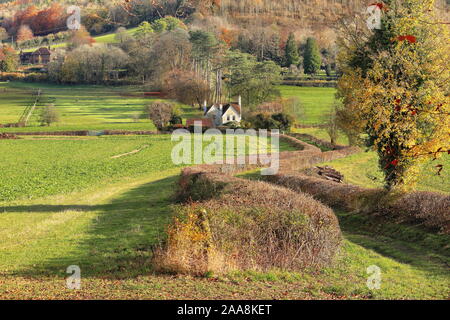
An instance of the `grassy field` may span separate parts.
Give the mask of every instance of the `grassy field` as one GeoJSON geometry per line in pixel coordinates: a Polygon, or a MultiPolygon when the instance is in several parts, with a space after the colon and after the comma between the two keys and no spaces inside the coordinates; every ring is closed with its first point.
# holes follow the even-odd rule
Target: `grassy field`
{"type": "MultiPolygon", "coordinates": [[[[93,37],[94,38],[96,43],[117,43],[117,40],[115,39],[116,33],[110,33],[102,35],[93,37]]],[[[67,44],[64,41],[63,43],[59,43],[49,46],[53,49],[66,47],[67,44]]],[[[29,52],[34,51],[40,47],[35,47],[37,48],[29,48],[22,50],[25,52],[29,52]]],[[[136,30],[138,28],[131,28],[127,30],[128,35],[129,34],[133,34],[136,30]]]]}
{"type": "MultiPolygon", "coordinates": [[[[179,142],[171,142],[171,135],[155,135],[153,136],[114,136],[92,137],[28,137],[18,140],[0,140],[0,202],[26,198],[30,199],[58,194],[64,194],[85,189],[97,184],[115,182],[129,176],[138,177],[153,172],[164,171],[175,167],[171,158],[172,147],[179,142]],[[135,150],[141,150],[134,154],[119,157],[135,150]]],[[[296,150],[294,148],[282,140],[280,144],[280,151],[296,150]]],[[[210,142],[204,142],[205,148],[210,142]]],[[[235,142],[235,154],[237,146],[235,142]]]]}
{"type": "MultiPolygon", "coordinates": [[[[371,151],[367,152],[363,151],[360,153],[344,158],[321,164],[333,167],[344,175],[344,181],[350,184],[357,185],[369,188],[379,188],[383,186],[383,175],[378,165],[378,159],[376,153],[371,151]]],[[[425,162],[421,167],[421,172],[417,182],[416,189],[422,191],[429,191],[446,193],[450,193],[450,155],[445,155],[438,160],[425,162]],[[445,165],[441,175],[437,175],[437,164],[445,165]]],[[[323,140],[329,141],[329,137],[325,129],[319,128],[302,128],[300,129],[294,129],[294,132],[308,134],[323,140]]],[[[348,139],[344,134],[339,134],[337,143],[343,145],[348,145],[348,139]]]]}
{"type": "MultiPolygon", "coordinates": [[[[343,245],[334,265],[322,270],[251,272],[237,272],[217,277],[197,278],[156,273],[151,264],[152,247],[164,238],[166,228],[171,219],[171,207],[181,167],[174,165],[171,160],[172,143],[169,136],[56,137],[28,137],[17,140],[0,140],[0,279],[0,299],[112,299],[414,299],[448,299],[450,283],[448,236],[427,233],[416,227],[377,222],[368,217],[336,211],[344,237],[343,245]],[[66,268],[71,265],[81,266],[82,290],[68,290],[65,285],[66,268]],[[381,290],[370,290],[367,286],[367,267],[375,265],[381,269],[381,290]],[[125,154],[135,150],[141,151],[129,155],[125,154]]],[[[132,129],[152,130],[152,124],[145,119],[135,124],[131,119],[133,113],[141,111],[148,99],[121,95],[124,88],[42,85],[61,113],[63,122],[49,128],[33,127],[20,130],[132,129]]],[[[361,153],[356,155],[328,163],[344,174],[347,182],[377,188],[381,182],[374,153],[361,153]]],[[[284,96],[298,96],[304,103],[310,124],[320,124],[331,104],[335,89],[288,87],[281,87],[284,96]]],[[[36,85],[17,83],[0,84],[0,123],[16,122],[36,85]]],[[[419,185],[422,190],[449,191],[449,175],[445,171],[441,178],[434,175],[433,164],[429,164],[419,185]]],[[[323,129],[310,128],[298,130],[323,138],[327,136],[323,129]]],[[[196,116],[198,111],[180,105],[185,116],[196,116]]],[[[280,151],[293,150],[291,146],[283,142],[280,151]]],[[[449,158],[444,158],[445,166],[450,165],[449,158]]],[[[126,88],[128,92],[136,89],[126,88]]]]}
{"type": "MultiPolygon", "coordinates": [[[[31,84],[19,82],[10,83],[0,83],[0,123],[14,123],[18,121],[26,106],[34,102],[33,92],[41,89],[43,93],[41,106],[51,103],[55,105],[60,115],[60,121],[48,127],[39,127],[35,116],[30,126],[23,128],[2,128],[1,131],[49,131],[72,130],[99,130],[112,129],[135,130],[155,130],[154,125],[142,116],[144,106],[155,100],[142,97],[142,89],[135,87],[113,87],[80,85],[74,86],[67,86],[51,84],[31,84]],[[133,117],[137,115],[141,117],[136,123],[133,117]]],[[[202,115],[200,111],[185,105],[177,104],[183,118],[189,118],[202,115]]]]}
{"type": "Polygon", "coordinates": [[[448,268],[449,258],[439,251],[424,245],[441,241],[440,236],[427,235],[429,242],[400,240],[392,235],[403,234],[414,240],[420,231],[396,225],[395,233],[386,226],[375,234],[364,228],[368,221],[358,221],[359,217],[338,212],[345,238],[342,249],[334,266],[321,271],[285,272],[274,270],[267,272],[240,272],[212,278],[196,278],[155,273],[151,265],[152,247],[164,238],[164,231],[171,218],[172,193],[175,188],[179,169],[172,168],[157,172],[150,172],[138,177],[129,174],[118,183],[96,183],[92,187],[82,191],[36,199],[18,200],[0,205],[0,298],[15,299],[84,299],[88,298],[153,299],[358,299],[440,299],[448,298],[450,276],[448,268]],[[68,265],[77,265],[81,267],[82,289],[74,291],[66,289],[64,279],[68,265]],[[366,285],[368,276],[366,269],[372,264],[382,269],[381,290],[369,290],[366,285]]]}
{"type": "Polygon", "coordinates": [[[290,86],[280,86],[279,89],[283,97],[297,97],[300,101],[304,109],[304,116],[298,119],[298,122],[303,125],[317,125],[323,123],[326,119],[327,115],[331,110],[336,92],[335,88],[304,87],[290,86]]]}
{"type": "MultiPolygon", "coordinates": [[[[137,115],[142,115],[142,111],[145,105],[151,103],[152,99],[142,97],[137,93],[143,89],[136,87],[112,87],[85,85],[68,86],[52,84],[36,84],[17,82],[7,83],[0,83],[0,123],[14,123],[18,121],[26,106],[34,101],[33,93],[39,89],[43,91],[42,105],[51,103],[55,105],[61,116],[60,122],[53,124],[49,127],[38,127],[35,120],[34,125],[24,128],[4,128],[0,130],[5,132],[30,131],[86,130],[101,130],[112,129],[135,130],[155,130],[153,125],[148,119],[141,119],[137,122],[133,119],[137,115]]],[[[334,88],[312,88],[281,86],[280,89],[284,97],[299,97],[305,109],[305,117],[298,121],[303,124],[320,124],[324,119],[325,115],[330,109],[335,92],[334,88]]],[[[201,117],[201,111],[179,103],[180,110],[184,118],[201,117]]]]}

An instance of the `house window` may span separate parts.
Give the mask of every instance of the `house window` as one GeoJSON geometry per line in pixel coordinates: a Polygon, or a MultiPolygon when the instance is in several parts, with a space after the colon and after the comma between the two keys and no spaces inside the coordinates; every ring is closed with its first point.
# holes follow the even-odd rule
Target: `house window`
{"type": "Polygon", "coordinates": [[[227,116],[227,121],[230,121],[230,116],[227,116]]]}
{"type": "Polygon", "coordinates": [[[234,122],[236,120],[236,116],[233,116],[232,119],[234,122]]]}

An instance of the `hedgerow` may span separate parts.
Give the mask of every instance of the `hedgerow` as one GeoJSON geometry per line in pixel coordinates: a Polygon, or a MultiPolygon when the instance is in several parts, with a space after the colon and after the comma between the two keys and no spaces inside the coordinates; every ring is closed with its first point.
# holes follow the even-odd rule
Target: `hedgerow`
{"type": "Polygon", "coordinates": [[[157,250],[154,259],[156,269],[167,272],[203,275],[209,272],[222,273],[234,270],[268,270],[274,268],[289,270],[296,270],[307,267],[320,267],[331,263],[340,245],[341,235],[338,221],[332,210],[307,195],[294,192],[265,182],[249,181],[222,174],[198,171],[191,168],[184,170],[180,180],[180,188],[177,198],[182,201],[182,205],[176,207],[177,215],[168,230],[168,239],[165,245],[157,250]]]}

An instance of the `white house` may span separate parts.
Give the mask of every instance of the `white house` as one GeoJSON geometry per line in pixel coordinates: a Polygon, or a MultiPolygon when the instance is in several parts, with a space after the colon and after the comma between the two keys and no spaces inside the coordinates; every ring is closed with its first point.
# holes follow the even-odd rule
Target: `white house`
{"type": "Polygon", "coordinates": [[[234,103],[226,103],[228,104],[217,103],[208,108],[205,101],[204,110],[204,117],[212,119],[213,123],[217,126],[224,125],[231,122],[235,122],[240,123],[242,118],[242,111],[241,98],[240,96],[238,102],[234,103]]]}

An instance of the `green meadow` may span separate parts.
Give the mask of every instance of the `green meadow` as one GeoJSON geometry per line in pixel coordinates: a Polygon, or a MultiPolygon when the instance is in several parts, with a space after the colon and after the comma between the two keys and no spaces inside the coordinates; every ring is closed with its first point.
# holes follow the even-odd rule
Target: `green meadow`
{"type": "MultiPolygon", "coordinates": [[[[150,136],[113,136],[91,137],[50,137],[32,136],[17,140],[0,140],[0,202],[21,199],[32,199],[51,195],[68,193],[83,190],[93,186],[115,182],[127,177],[138,177],[151,173],[163,171],[179,167],[173,164],[171,154],[173,147],[180,142],[171,140],[171,135],[152,135],[150,136]]],[[[203,141],[204,150],[218,139],[224,139],[223,150],[217,153],[218,159],[223,159],[223,155],[227,155],[225,136],[220,136],[209,141],[203,141]]],[[[280,144],[280,151],[287,151],[296,150],[291,145],[282,140],[280,144]]],[[[257,145],[250,144],[250,140],[246,139],[246,153],[256,149],[257,145]]],[[[238,146],[236,138],[232,154],[237,154],[238,146]]],[[[193,142],[191,146],[190,158],[194,164],[193,142]]],[[[270,151],[270,139],[267,147],[270,151]]]]}
{"type": "MultiPolygon", "coordinates": [[[[14,123],[18,121],[26,106],[35,102],[34,94],[38,89],[42,90],[42,97],[28,127],[24,128],[3,128],[2,131],[50,131],[73,130],[104,130],[108,129],[125,130],[155,130],[153,123],[143,115],[144,107],[156,100],[144,97],[141,88],[132,86],[122,87],[91,86],[81,85],[31,84],[19,82],[9,83],[0,83],[0,123],[14,123]],[[60,115],[60,121],[47,127],[40,127],[37,120],[38,108],[53,103],[60,115]]],[[[201,111],[185,105],[176,104],[183,118],[201,116],[201,111]]]]}
{"type": "MultiPolygon", "coordinates": [[[[152,249],[165,238],[166,229],[172,218],[172,207],[181,166],[174,165],[171,158],[173,144],[169,135],[148,136],[54,137],[30,136],[16,140],[0,140],[0,299],[227,299],[447,299],[450,284],[448,236],[429,233],[419,227],[377,222],[374,218],[336,210],[344,236],[343,245],[333,265],[322,270],[291,272],[277,270],[240,272],[202,278],[157,273],[152,266],[152,249]],[[71,265],[81,266],[82,290],[68,290],[65,285],[66,268],[71,265]],[[373,291],[367,287],[367,267],[377,265],[382,271],[381,289],[373,291]]],[[[32,100],[32,94],[38,87],[43,90],[46,103],[53,103],[61,114],[61,122],[48,127],[4,128],[0,131],[87,130],[117,129],[146,130],[155,129],[147,119],[132,120],[151,100],[137,95],[139,87],[65,86],[46,84],[0,83],[0,123],[16,122],[23,110],[32,100]]],[[[377,168],[376,153],[362,153],[327,163],[343,173],[346,182],[369,187],[380,187],[382,176],[377,168]]],[[[306,124],[320,124],[333,103],[334,89],[290,87],[281,86],[283,96],[298,96],[305,108],[305,118],[299,121],[306,124]]],[[[426,165],[418,189],[449,192],[448,171],[437,177],[435,167],[438,162],[450,165],[448,157],[426,165]]],[[[327,139],[324,129],[310,127],[298,131],[327,139]]],[[[200,116],[198,110],[178,105],[184,118],[200,116]]],[[[281,142],[281,151],[295,150],[286,141],[281,142]]],[[[341,136],[339,142],[346,143],[345,137],[341,136]]]]}
{"type": "MultiPolygon", "coordinates": [[[[6,128],[0,129],[5,132],[32,131],[88,130],[120,129],[125,130],[155,130],[153,124],[142,116],[143,107],[155,100],[143,97],[140,87],[129,86],[123,87],[112,87],[89,85],[73,85],[39,84],[16,82],[12,83],[0,82],[0,123],[13,123],[18,121],[26,106],[34,102],[33,93],[41,89],[43,94],[40,106],[53,103],[60,114],[60,121],[48,127],[38,127],[36,116],[28,128],[6,128]]],[[[279,88],[284,97],[298,97],[303,105],[304,113],[299,119],[299,123],[309,125],[321,124],[330,110],[334,100],[335,88],[312,88],[281,86],[279,88]]],[[[185,118],[201,117],[201,111],[186,105],[178,104],[181,114],[185,118]]]]}
{"type": "MultiPolygon", "coordinates": [[[[383,175],[378,165],[378,158],[375,152],[370,151],[358,153],[341,159],[321,164],[331,166],[343,174],[345,182],[350,184],[357,185],[369,188],[379,188],[383,187],[383,175]]],[[[429,191],[446,193],[450,193],[450,155],[446,155],[434,161],[428,161],[421,166],[421,171],[417,179],[416,189],[422,191],[429,191]],[[437,166],[441,164],[445,167],[439,175],[437,166]]]]}
{"type": "Polygon", "coordinates": [[[156,273],[151,264],[152,248],[164,239],[167,226],[172,218],[171,208],[180,170],[168,161],[170,145],[167,137],[60,138],[29,138],[21,140],[0,142],[1,183],[3,191],[0,208],[0,298],[15,299],[208,299],[363,299],[447,299],[450,276],[448,268],[449,258],[439,247],[449,239],[443,236],[428,234],[414,227],[386,224],[374,234],[371,229],[373,222],[368,218],[337,211],[344,237],[343,246],[334,265],[321,270],[307,270],[296,272],[273,270],[266,272],[238,272],[210,278],[197,278],[156,273]],[[82,290],[68,290],[65,285],[66,267],[77,264],[81,269],[82,290]],[[372,264],[382,269],[381,290],[368,290],[366,283],[369,276],[367,269],[372,264]],[[150,146],[138,153],[114,159],[110,157],[141,147],[144,143],[150,146]]]}
{"type": "MultiPolygon", "coordinates": [[[[116,37],[116,33],[107,33],[109,34],[105,34],[98,36],[93,37],[96,43],[117,43],[116,37]]],[[[49,46],[53,49],[66,47],[67,43],[63,42],[64,43],[59,43],[49,46]]],[[[133,34],[136,30],[138,28],[129,28],[131,29],[127,29],[127,33],[129,34],[133,34]]],[[[40,47],[35,47],[37,48],[29,48],[22,50],[25,52],[29,52],[34,51],[40,47]]]]}
{"type": "Polygon", "coordinates": [[[316,125],[321,124],[327,119],[327,115],[331,112],[335,97],[336,89],[334,88],[307,87],[287,86],[279,86],[279,89],[283,97],[289,98],[293,97],[298,98],[301,103],[303,110],[302,115],[297,119],[299,124],[306,125],[316,125]]]}

